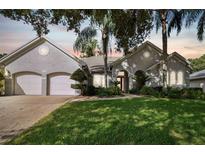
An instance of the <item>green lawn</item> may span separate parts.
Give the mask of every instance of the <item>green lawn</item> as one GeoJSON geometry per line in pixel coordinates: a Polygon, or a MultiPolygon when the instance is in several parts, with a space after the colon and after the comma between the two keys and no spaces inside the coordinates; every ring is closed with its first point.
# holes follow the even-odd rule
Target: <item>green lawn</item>
{"type": "Polygon", "coordinates": [[[42,120],[30,129],[12,140],[9,144],[205,144],[205,101],[191,100],[182,100],[150,98],[145,97],[143,98],[127,99],[79,102],[71,104],[67,104],[57,110],[42,120]]]}

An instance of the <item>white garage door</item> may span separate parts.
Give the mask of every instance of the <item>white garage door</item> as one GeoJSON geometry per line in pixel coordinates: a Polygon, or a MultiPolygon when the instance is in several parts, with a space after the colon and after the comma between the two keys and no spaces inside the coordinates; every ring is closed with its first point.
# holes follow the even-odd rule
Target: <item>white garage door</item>
{"type": "Polygon", "coordinates": [[[75,82],[75,81],[70,79],[70,76],[66,75],[58,75],[54,76],[51,76],[50,79],[50,95],[77,95],[76,91],[74,90],[76,89],[71,88],[71,84],[74,84],[75,82]]]}
{"type": "Polygon", "coordinates": [[[41,95],[42,93],[42,79],[40,75],[38,75],[30,73],[31,74],[21,74],[16,76],[15,83],[15,94],[20,95],[41,95]]]}

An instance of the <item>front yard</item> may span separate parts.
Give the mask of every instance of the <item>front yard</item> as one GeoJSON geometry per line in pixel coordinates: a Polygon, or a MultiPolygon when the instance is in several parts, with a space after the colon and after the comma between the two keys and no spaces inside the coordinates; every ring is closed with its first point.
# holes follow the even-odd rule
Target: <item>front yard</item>
{"type": "Polygon", "coordinates": [[[193,100],[186,100],[164,99],[143,97],[143,98],[124,99],[116,100],[89,101],[67,104],[58,109],[25,132],[21,134],[8,143],[11,144],[205,144],[205,101],[193,100]]]}

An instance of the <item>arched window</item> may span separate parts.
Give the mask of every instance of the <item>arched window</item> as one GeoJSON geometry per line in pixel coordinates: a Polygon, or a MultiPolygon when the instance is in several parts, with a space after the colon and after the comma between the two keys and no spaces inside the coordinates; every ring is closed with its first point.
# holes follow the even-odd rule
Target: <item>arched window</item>
{"type": "Polygon", "coordinates": [[[179,71],[177,75],[177,84],[179,85],[183,85],[183,76],[184,76],[182,71],[179,71]]]}
{"type": "Polygon", "coordinates": [[[175,71],[171,71],[170,76],[170,85],[175,85],[176,83],[176,75],[175,71]]]}

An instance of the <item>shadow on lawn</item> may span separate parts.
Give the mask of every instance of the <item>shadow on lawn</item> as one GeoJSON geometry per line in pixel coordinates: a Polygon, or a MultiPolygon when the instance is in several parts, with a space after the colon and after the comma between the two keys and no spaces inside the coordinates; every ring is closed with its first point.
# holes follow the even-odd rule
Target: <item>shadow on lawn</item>
{"type": "Polygon", "coordinates": [[[67,104],[60,108],[44,119],[32,128],[20,135],[9,143],[12,144],[205,144],[205,102],[192,100],[175,100],[151,98],[134,98],[136,99],[115,100],[83,102],[79,103],[67,104]]]}

